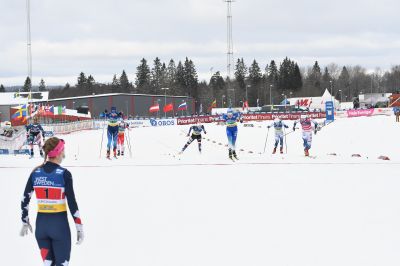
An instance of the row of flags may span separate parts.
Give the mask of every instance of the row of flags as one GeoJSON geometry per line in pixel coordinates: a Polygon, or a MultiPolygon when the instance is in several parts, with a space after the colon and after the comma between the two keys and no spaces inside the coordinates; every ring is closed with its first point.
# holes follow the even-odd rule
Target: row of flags
{"type": "MultiPolygon", "coordinates": [[[[163,107],[163,112],[167,113],[168,112],[174,111],[174,107],[173,103],[169,103],[163,107]]],[[[155,104],[151,106],[150,105],[149,112],[151,113],[158,112],[160,111],[160,107],[158,103],[155,104]]],[[[188,106],[186,102],[182,102],[178,107],[177,109],[178,111],[182,111],[187,110],[188,106]]]]}
{"type": "Polygon", "coordinates": [[[62,115],[66,113],[66,107],[64,106],[57,106],[51,105],[53,106],[47,106],[39,104],[40,105],[30,104],[23,104],[25,105],[21,105],[18,109],[11,117],[12,120],[17,119],[23,119],[23,120],[31,116],[36,115],[49,116],[58,115],[62,115]]]}
{"type": "MultiPolygon", "coordinates": [[[[169,103],[163,107],[163,112],[167,113],[168,112],[174,111],[174,107],[173,103],[169,103]]],[[[151,113],[158,112],[160,111],[160,107],[158,103],[154,104],[155,105],[150,106],[149,111],[151,113]]],[[[183,111],[188,109],[188,106],[186,102],[184,102],[179,105],[177,110],[179,111],[183,111]]],[[[211,111],[212,108],[216,108],[217,106],[217,100],[215,99],[211,104],[209,108],[208,107],[208,111],[211,111]]],[[[247,99],[246,101],[243,101],[242,109],[244,110],[246,107],[248,110],[249,106],[247,99]]],[[[203,108],[201,103],[199,113],[201,113],[203,112],[203,108]]]]}

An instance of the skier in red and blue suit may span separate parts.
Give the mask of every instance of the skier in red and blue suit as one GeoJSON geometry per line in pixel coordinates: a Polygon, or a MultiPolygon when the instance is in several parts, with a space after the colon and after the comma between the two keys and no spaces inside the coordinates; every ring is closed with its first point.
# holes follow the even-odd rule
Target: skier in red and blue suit
{"type": "Polygon", "coordinates": [[[309,117],[309,115],[301,115],[301,116],[300,120],[295,121],[293,127],[293,131],[295,131],[297,122],[298,124],[299,122],[302,128],[302,136],[305,156],[309,156],[309,150],[311,149],[312,137],[312,131],[314,130],[314,134],[317,134],[317,131],[320,130],[320,129],[317,122],[309,117]],[[313,127],[314,124],[314,128],[313,127]]]}
{"type": "Polygon", "coordinates": [[[27,235],[32,229],[29,218],[29,204],[32,196],[35,192],[38,203],[38,210],[35,234],[40,251],[43,260],[44,266],[66,266],[69,264],[71,249],[71,234],[67,217],[67,213],[66,198],[68,201],[68,207],[74,219],[77,231],[77,244],[82,244],[84,237],[83,229],[73,187],[72,175],[68,170],[60,166],[60,164],[64,157],[64,141],[55,137],[47,140],[43,148],[45,152],[45,162],[40,166],[34,169],[30,175],[24,193],[21,204],[23,226],[20,235],[23,236],[27,235]]]}

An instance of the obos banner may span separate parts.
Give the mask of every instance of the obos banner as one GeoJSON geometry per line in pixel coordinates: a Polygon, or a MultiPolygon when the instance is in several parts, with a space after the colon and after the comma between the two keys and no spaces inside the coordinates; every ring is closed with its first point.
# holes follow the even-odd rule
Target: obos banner
{"type": "Polygon", "coordinates": [[[155,127],[164,126],[173,126],[177,125],[177,123],[176,119],[150,119],[150,122],[151,126],[155,127]]]}

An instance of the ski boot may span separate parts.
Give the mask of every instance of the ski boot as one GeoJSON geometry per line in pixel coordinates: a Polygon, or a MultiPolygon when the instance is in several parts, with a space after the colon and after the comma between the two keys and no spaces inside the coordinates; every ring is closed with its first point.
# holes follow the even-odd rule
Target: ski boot
{"type": "Polygon", "coordinates": [[[43,151],[44,150],[40,149],[40,155],[43,159],[44,156],[43,151]]]}
{"type": "Polygon", "coordinates": [[[283,147],[280,147],[280,154],[283,154],[283,147]]]}
{"type": "Polygon", "coordinates": [[[229,150],[229,159],[233,160],[232,154],[232,150],[230,148],[229,150]]]}
{"type": "Polygon", "coordinates": [[[304,153],[307,158],[309,155],[309,151],[306,147],[306,149],[304,149],[304,153]]]}
{"type": "Polygon", "coordinates": [[[233,153],[233,157],[237,160],[238,160],[238,158],[235,150],[233,150],[232,155],[233,153]]]}
{"type": "Polygon", "coordinates": [[[114,158],[117,159],[117,154],[116,149],[113,149],[114,158]]]}
{"type": "Polygon", "coordinates": [[[120,156],[120,150],[117,151],[117,156],[120,156]]]}
{"type": "Polygon", "coordinates": [[[110,159],[110,150],[107,150],[107,157],[105,158],[110,159]]]}
{"type": "Polygon", "coordinates": [[[276,147],[274,147],[272,154],[275,154],[276,152],[276,147]]]}
{"type": "Polygon", "coordinates": [[[124,156],[124,151],[121,151],[121,156],[124,156]]]}

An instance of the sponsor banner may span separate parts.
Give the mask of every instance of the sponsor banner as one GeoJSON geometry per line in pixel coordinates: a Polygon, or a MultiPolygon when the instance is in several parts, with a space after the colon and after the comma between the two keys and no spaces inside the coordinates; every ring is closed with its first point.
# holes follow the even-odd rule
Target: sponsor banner
{"type": "Polygon", "coordinates": [[[186,125],[200,123],[209,123],[214,122],[217,120],[219,120],[219,116],[201,116],[197,117],[191,117],[181,118],[177,118],[177,125],[186,125]]]}
{"type": "Polygon", "coordinates": [[[44,137],[48,138],[49,137],[53,137],[54,136],[54,132],[52,131],[44,131],[44,137]]]}
{"type": "MultiPolygon", "coordinates": [[[[302,113],[264,113],[266,114],[260,113],[256,113],[254,114],[242,114],[243,121],[255,121],[274,120],[275,118],[279,118],[283,120],[299,120],[302,113]]],[[[198,117],[178,118],[177,121],[177,125],[186,125],[199,123],[203,123],[220,122],[220,116],[215,115],[213,116],[204,116],[198,117]]],[[[321,119],[326,117],[326,114],[322,112],[308,112],[307,114],[314,119],[321,119]]]]}
{"type": "Polygon", "coordinates": [[[250,124],[247,123],[243,124],[243,127],[254,127],[254,124],[250,124]]]}
{"type": "Polygon", "coordinates": [[[355,117],[366,116],[370,116],[374,114],[374,109],[364,109],[366,110],[360,109],[362,110],[348,110],[347,112],[347,116],[350,117],[355,117]]]}
{"type": "Polygon", "coordinates": [[[129,127],[147,127],[151,126],[150,121],[151,120],[126,120],[128,121],[124,121],[129,124],[129,127]]]}
{"type": "Polygon", "coordinates": [[[390,108],[376,108],[374,109],[361,109],[349,110],[345,111],[345,116],[350,117],[373,116],[378,115],[387,115],[389,116],[393,114],[392,109],[390,108]]]}
{"type": "Polygon", "coordinates": [[[30,153],[29,149],[20,149],[18,150],[14,150],[13,153],[15,155],[29,155],[30,153]]]}
{"type": "Polygon", "coordinates": [[[151,126],[155,127],[164,126],[173,126],[177,125],[177,119],[150,119],[149,121],[151,126]]]}
{"type": "MultiPolygon", "coordinates": [[[[303,113],[268,113],[264,114],[243,114],[242,116],[244,121],[256,121],[269,120],[273,120],[276,118],[278,118],[282,120],[298,120],[303,113]]],[[[309,118],[316,119],[321,119],[326,117],[326,114],[322,112],[307,112],[309,113],[305,113],[311,117],[309,118]]]]}

